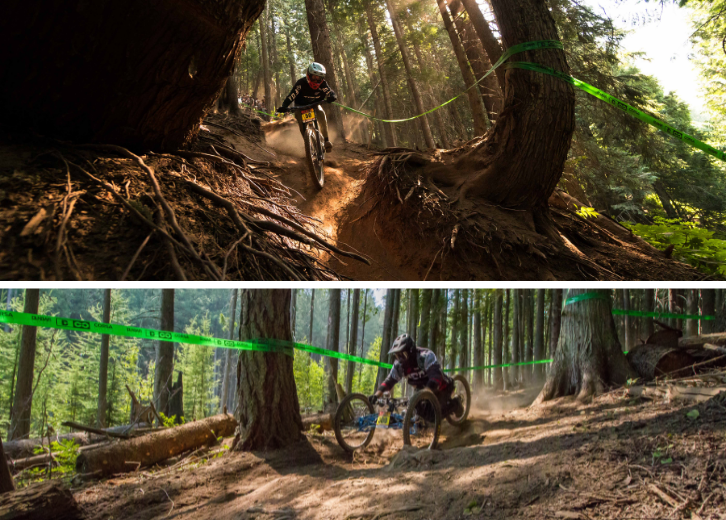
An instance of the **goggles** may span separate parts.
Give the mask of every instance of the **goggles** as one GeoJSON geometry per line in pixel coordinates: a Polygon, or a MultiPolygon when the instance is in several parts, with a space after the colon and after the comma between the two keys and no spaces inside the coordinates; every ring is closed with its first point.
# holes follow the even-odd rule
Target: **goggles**
{"type": "Polygon", "coordinates": [[[323,82],[324,78],[320,76],[312,74],[310,74],[309,77],[310,81],[314,83],[318,84],[323,82]]]}

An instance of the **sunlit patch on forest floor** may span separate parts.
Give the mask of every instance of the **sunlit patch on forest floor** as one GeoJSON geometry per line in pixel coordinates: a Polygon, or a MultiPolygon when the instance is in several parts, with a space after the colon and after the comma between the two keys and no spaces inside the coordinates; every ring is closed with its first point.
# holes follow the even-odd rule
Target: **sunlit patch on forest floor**
{"type": "Polygon", "coordinates": [[[394,432],[385,432],[385,440],[352,457],[346,456],[331,433],[307,435],[306,441],[283,451],[264,453],[228,453],[196,469],[155,475],[144,472],[86,484],[73,490],[76,498],[90,519],[112,518],[137,519],[172,518],[265,520],[302,519],[453,519],[563,518],[582,519],[631,518],[723,519],[726,495],[726,400],[723,393],[696,406],[684,403],[656,402],[630,396],[624,389],[598,397],[590,405],[579,405],[568,397],[534,407],[527,406],[538,392],[534,389],[479,399],[468,424],[459,431],[446,425],[441,450],[418,452],[400,449],[394,432]]]}

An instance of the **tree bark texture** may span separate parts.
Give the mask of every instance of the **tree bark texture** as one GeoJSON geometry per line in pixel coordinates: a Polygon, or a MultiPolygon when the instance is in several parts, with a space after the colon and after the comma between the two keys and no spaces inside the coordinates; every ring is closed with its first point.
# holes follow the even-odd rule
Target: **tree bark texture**
{"type": "MultiPolygon", "coordinates": [[[[236,450],[257,450],[281,448],[301,440],[302,425],[293,370],[293,358],[285,353],[242,351],[238,363],[238,386],[239,404],[237,410],[237,419],[239,423],[239,439],[236,450]]],[[[291,290],[275,289],[260,290],[248,290],[249,296],[248,321],[244,333],[247,338],[273,339],[291,341],[292,337],[289,313],[291,290]]]]}
{"type": "MultiPolygon", "coordinates": [[[[97,417],[97,425],[102,428],[106,426],[106,417],[107,403],[106,399],[107,393],[108,368],[109,356],[110,335],[104,333],[101,340],[101,349],[99,365],[99,387],[97,417]]],[[[111,303],[111,289],[104,289],[103,318],[103,323],[110,323],[111,303]]]]}
{"type": "Polygon", "coordinates": [[[434,351],[438,356],[439,346],[441,342],[440,337],[440,332],[441,298],[441,289],[433,289],[431,297],[431,306],[429,320],[429,327],[430,331],[428,335],[430,339],[428,348],[434,351]]]}
{"type": "MultiPolygon", "coordinates": [[[[353,289],[352,309],[350,327],[350,332],[348,348],[348,355],[356,355],[356,348],[358,337],[358,325],[360,301],[360,289],[353,289]]],[[[352,392],[352,387],[355,364],[354,362],[348,362],[345,385],[345,390],[348,395],[352,392]]]]}
{"type": "MultiPolygon", "coordinates": [[[[270,67],[268,44],[268,29],[267,24],[268,6],[265,2],[265,7],[259,20],[261,51],[261,62],[263,75],[264,101],[266,111],[272,113],[272,108],[271,104],[272,100],[272,83],[270,67]]],[[[262,116],[268,121],[269,116],[262,116]]]]}
{"type": "MultiPolygon", "coordinates": [[[[693,315],[699,314],[699,297],[698,290],[694,289],[687,289],[687,313],[693,315]]],[[[699,333],[699,320],[689,319],[686,323],[685,332],[684,336],[697,336],[699,333]]]]}
{"type": "Polygon", "coordinates": [[[289,26],[286,22],[286,43],[288,55],[289,68],[290,74],[291,83],[290,88],[292,88],[298,79],[296,73],[294,52],[292,51],[290,35],[289,26]]]}
{"type": "Polygon", "coordinates": [[[0,495],[10,492],[15,490],[15,484],[9,469],[6,458],[5,452],[3,446],[2,439],[0,439],[0,495]]]}
{"type": "MultiPolygon", "coordinates": [[[[487,22],[475,0],[461,0],[467,12],[477,34],[488,56],[489,60],[492,64],[496,63],[501,57],[503,53],[499,42],[492,32],[488,22],[487,22]]],[[[494,73],[498,81],[501,93],[503,92],[505,84],[505,69],[498,67],[494,73]]]]}
{"type": "Polygon", "coordinates": [[[5,3],[0,23],[0,42],[3,48],[23,51],[3,53],[0,59],[0,109],[6,122],[30,127],[43,134],[87,142],[115,143],[138,149],[176,149],[193,139],[206,112],[211,109],[231,72],[251,26],[264,6],[262,0],[191,0],[181,3],[164,0],[122,2],[117,0],[82,1],[52,0],[40,3],[14,0],[5,3]]]}
{"type": "MultiPolygon", "coordinates": [[[[232,370],[232,349],[225,349],[225,356],[223,378],[220,402],[220,413],[222,412],[228,401],[228,395],[230,391],[230,382],[232,370]]],[[[230,320],[229,339],[234,341],[235,331],[236,308],[238,296],[238,290],[233,288],[231,292],[230,311],[230,320]]]]}
{"type": "Polygon", "coordinates": [[[418,333],[417,344],[424,348],[429,348],[429,335],[431,322],[432,306],[432,289],[420,289],[420,296],[421,306],[420,318],[418,326],[418,333]]]}
{"type": "MultiPolygon", "coordinates": [[[[23,326],[18,362],[17,379],[17,384],[15,392],[9,435],[9,440],[24,439],[29,437],[33,394],[34,370],[35,361],[37,328],[33,326],[23,326]]],[[[37,314],[39,307],[40,289],[26,289],[23,313],[37,314]]]]}
{"type": "MultiPolygon", "coordinates": [[[[459,328],[460,340],[459,344],[460,346],[459,367],[464,368],[470,366],[469,358],[468,329],[468,289],[460,289],[460,296],[461,300],[460,309],[460,323],[459,328]]],[[[464,373],[465,377],[467,374],[465,371],[464,373]]]]}
{"type": "MultiPolygon", "coordinates": [[[[544,346],[544,309],[545,289],[537,289],[535,314],[536,321],[535,325],[534,352],[535,361],[545,359],[544,346]]],[[[544,372],[544,364],[538,364],[534,366],[535,381],[540,382],[543,380],[544,372]]]]}
{"type": "MultiPolygon", "coordinates": [[[[654,312],[656,307],[655,293],[655,289],[646,289],[644,296],[644,310],[648,312],[654,312]]],[[[650,336],[655,333],[655,328],[653,318],[649,317],[650,318],[643,318],[645,321],[646,329],[645,327],[646,336],[650,336]]]]}
{"type": "Polygon", "coordinates": [[[551,301],[550,328],[549,355],[551,358],[555,354],[560,334],[561,322],[562,302],[563,294],[562,289],[552,289],[551,295],[552,303],[551,301]]]}
{"type": "Polygon", "coordinates": [[[600,293],[601,299],[588,299],[575,302],[567,306],[563,312],[560,338],[548,379],[536,402],[546,401],[561,396],[576,394],[579,401],[585,401],[601,393],[611,384],[622,385],[629,379],[637,377],[636,373],[627,361],[620,345],[611,311],[610,290],[579,289],[570,289],[569,297],[592,292],[600,293]]]}
{"type": "MultiPolygon", "coordinates": [[[[341,295],[341,289],[329,289],[329,308],[326,349],[330,351],[337,352],[340,338],[340,317],[341,305],[340,301],[341,295]]],[[[335,408],[337,401],[336,385],[338,377],[338,359],[333,357],[326,357],[327,387],[327,391],[326,408],[335,408]]]]}
{"type": "MultiPolygon", "coordinates": [[[[460,190],[461,196],[480,197],[504,206],[532,208],[536,213],[547,211],[547,201],[561,176],[574,129],[574,90],[568,83],[551,76],[518,69],[510,69],[506,71],[504,108],[487,140],[457,161],[455,171],[467,173],[460,190]]],[[[546,3],[539,0],[492,0],[505,49],[527,41],[558,39],[557,29],[546,3]]],[[[516,60],[535,62],[569,74],[564,51],[549,49],[523,52],[517,55],[516,60]]]]}
{"type": "MultiPolygon", "coordinates": [[[[473,340],[472,344],[473,352],[473,365],[478,367],[483,365],[483,351],[482,340],[481,317],[481,303],[479,291],[476,291],[475,296],[475,301],[473,321],[473,340]]],[[[483,370],[479,369],[474,371],[473,387],[478,391],[483,388],[483,370]]]]}
{"type": "Polygon", "coordinates": [[[73,494],[60,482],[56,480],[29,486],[13,492],[0,494],[0,518],[7,520],[82,520],[85,516],[75,500],[73,494]]]}
{"type": "MultiPolygon", "coordinates": [[[[375,56],[377,64],[384,101],[385,115],[385,119],[393,119],[392,103],[389,84],[387,75],[385,71],[385,65],[383,61],[384,56],[373,16],[373,7],[372,0],[366,0],[365,6],[367,19],[374,47],[375,56]]],[[[392,147],[396,146],[396,135],[393,123],[384,123],[384,127],[386,132],[386,146],[392,147]]]]}
{"type": "MultiPolygon", "coordinates": [[[[334,91],[338,91],[338,84],[336,78],[336,70],[334,64],[330,38],[323,0],[305,0],[306,10],[311,39],[314,58],[326,68],[326,81],[334,91]]],[[[344,138],[344,128],[340,110],[333,105],[329,105],[328,109],[326,113],[330,114],[330,119],[332,123],[332,127],[338,134],[341,138],[344,138]]]]}
{"type": "MultiPolygon", "coordinates": [[[[502,289],[496,289],[493,314],[493,344],[493,364],[498,365],[502,364],[502,318],[503,296],[502,289]]],[[[503,372],[501,366],[494,369],[494,386],[495,390],[503,390],[503,372]]]]}
{"type": "MultiPolygon", "coordinates": [[[[513,289],[513,322],[512,345],[512,363],[516,364],[520,362],[519,350],[522,313],[521,312],[521,289],[513,289]]],[[[512,369],[512,381],[515,385],[519,383],[521,367],[515,365],[512,369]]]]}
{"type": "MultiPolygon", "coordinates": [[[[702,306],[701,313],[704,315],[708,315],[713,316],[715,313],[715,294],[716,290],[712,289],[701,289],[701,296],[702,306]]],[[[701,333],[704,334],[715,332],[714,325],[716,320],[701,320],[701,333]]]]}
{"type": "MultiPolygon", "coordinates": [[[[157,411],[168,416],[169,412],[168,404],[171,391],[173,371],[174,367],[174,343],[166,341],[158,341],[156,351],[156,360],[154,386],[154,400],[156,404],[157,411]]],[[[174,331],[174,289],[162,289],[161,308],[160,330],[165,331],[174,331]]]]}
{"type": "MultiPolygon", "coordinates": [[[[391,333],[391,327],[393,319],[395,300],[395,289],[388,289],[386,293],[386,298],[382,336],[379,361],[387,363],[388,361],[388,351],[392,342],[391,333]]],[[[388,374],[387,370],[379,367],[377,377],[376,389],[379,387],[388,374]]]]}
{"type": "Polygon", "coordinates": [[[233,416],[228,414],[222,414],[162,430],[94,449],[81,452],[76,459],[76,471],[80,473],[92,473],[102,476],[133,471],[163,461],[186,451],[210,444],[215,444],[218,437],[227,437],[233,434],[237,424],[233,416]]]}

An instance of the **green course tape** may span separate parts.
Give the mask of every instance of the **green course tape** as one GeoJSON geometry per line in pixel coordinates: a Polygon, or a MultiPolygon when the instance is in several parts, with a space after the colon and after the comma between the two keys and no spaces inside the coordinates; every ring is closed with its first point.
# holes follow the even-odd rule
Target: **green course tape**
{"type": "Polygon", "coordinates": [[[685,133],[680,131],[652,116],[612,96],[597,88],[552,68],[529,62],[512,62],[505,64],[505,68],[517,68],[539,72],[553,76],[573,85],[591,95],[606,102],[640,120],[645,122],[674,137],[721,160],[726,162],[726,152],[717,149],[685,133]]]}
{"type": "Polygon", "coordinates": [[[716,316],[710,315],[699,315],[667,313],[617,309],[613,309],[611,314],[618,315],[622,315],[638,317],[668,318],[677,319],[704,320],[714,320],[716,316]]]}
{"type": "Polygon", "coordinates": [[[565,306],[581,301],[592,299],[609,300],[609,295],[598,292],[588,292],[579,295],[568,298],[567,299],[564,304],[565,306]]]}
{"type": "Polygon", "coordinates": [[[397,123],[409,121],[416,119],[433,112],[447,105],[462,96],[488,76],[496,69],[503,64],[506,59],[515,54],[525,51],[543,49],[563,49],[562,43],[555,40],[544,40],[538,41],[527,42],[515,45],[505,51],[498,61],[493,65],[491,69],[468,88],[453,98],[423,113],[408,118],[389,120],[376,118],[350,107],[334,102],[333,104],[352,112],[362,115],[372,120],[388,123],[397,123]]]}
{"type": "Polygon", "coordinates": [[[284,117],[284,114],[276,115],[278,114],[271,114],[257,109],[250,105],[244,104],[243,102],[242,106],[249,108],[252,110],[257,112],[271,117],[274,119],[280,118],[284,117]]]}

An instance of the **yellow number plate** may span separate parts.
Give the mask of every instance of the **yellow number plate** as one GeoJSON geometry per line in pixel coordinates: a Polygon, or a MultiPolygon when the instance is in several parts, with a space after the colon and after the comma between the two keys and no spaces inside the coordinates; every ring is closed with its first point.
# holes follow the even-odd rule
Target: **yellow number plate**
{"type": "Polygon", "coordinates": [[[390,420],[390,413],[385,413],[381,412],[378,417],[377,422],[377,426],[383,428],[388,428],[390,420]]]}
{"type": "Polygon", "coordinates": [[[302,120],[303,122],[310,121],[315,119],[315,113],[313,109],[308,110],[302,111],[302,120]]]}

